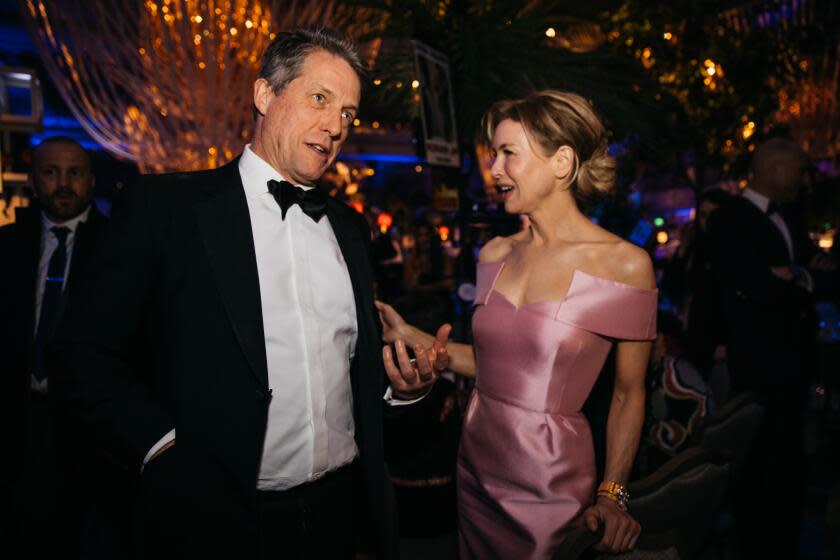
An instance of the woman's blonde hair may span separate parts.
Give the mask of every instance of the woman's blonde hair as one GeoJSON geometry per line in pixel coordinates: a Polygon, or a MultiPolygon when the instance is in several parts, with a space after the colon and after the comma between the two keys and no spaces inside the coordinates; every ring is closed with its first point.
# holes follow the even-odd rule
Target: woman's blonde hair
{"type": "Polygon", "coordinates": [[[531,141],[547,156],[553,155],[561,146],[569,146],[575,152],[575,166],[569,183],[577,204],[586,206],[614,191],[616,160],[609,155],[605,127],[594,111],[590,102],[577,94],[555,90],[541,90],[533,93],[522,99],[500,101],[494,104],[484,116],[483,127],[489,142],[500,122],[509,119],[520,123],[531,141]]]}

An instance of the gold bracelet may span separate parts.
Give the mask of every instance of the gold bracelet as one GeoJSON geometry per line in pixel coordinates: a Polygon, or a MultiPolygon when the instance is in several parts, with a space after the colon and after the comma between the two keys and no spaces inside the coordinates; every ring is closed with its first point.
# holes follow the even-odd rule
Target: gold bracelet
{"type": "Polygon", "coordinates": [[[603,496],[609,498],[625,508],[627,507],[630,497],[629,493],[624,485],[613,481],[604,481],[599,486],[596,493],[599,496],[603,496]]]}
{"type": "Polygon", "coordinates": [[[605,492],[616,496],[620,499],[629,499],[629,493],[624,485],[617,482],[611,481],[603,481],[599,486],[597,490],[599,492],[605,492]]]}
{"type": "Polygon", "coordinates": [[[618,509],[626,512],[628,508],[627,504],[619,499],[617,496],[604,492],[600,492],[595,496],[598,498],[604,498],[609,500],[613,502],[618,509]]]}

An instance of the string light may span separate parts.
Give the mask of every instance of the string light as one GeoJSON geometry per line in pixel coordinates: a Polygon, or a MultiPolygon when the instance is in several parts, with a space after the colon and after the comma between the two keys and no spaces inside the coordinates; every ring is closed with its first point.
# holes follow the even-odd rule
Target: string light
{"type": "Polygon", "coordinates": [[[743,128],[741,133],[744,140],[748,140],[755,132],[755,124],[753,121],[749,121],[743,128]]]}

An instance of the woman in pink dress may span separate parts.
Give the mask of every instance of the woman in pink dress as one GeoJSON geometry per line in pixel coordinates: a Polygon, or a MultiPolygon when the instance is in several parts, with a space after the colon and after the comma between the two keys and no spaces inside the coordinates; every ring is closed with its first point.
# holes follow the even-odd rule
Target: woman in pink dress
{"type": "Polygon", "coordinates": [[[406,324],[388,305],[378,303],[388,342],[396,342],[397,367],[390,347],[383,349],[386,367],[407,377],[417,374],[406,366],[405,342],[434,357],[445,347],[451,370],[477,378],[466,412],[457,467],[460,557],[464,558],[550,558],[572,526],[581,521],[594,530],[602,524],[606,533],[598,548],[614,551],[632,550],[641,528],[626,511],[627,497],[624,489],[639,442],[644,413],[645,372],[655,328],[657,296],[652,265],[646,252],[592,223],[579,208],[613,189],[615,162],[608,154],[604,127],[587,101],[571,93],[548,90],[494,104],[484,120],[495,158],[491,171],[507,212],[527,215],[527,228],[511,237],[493,239],[480,252],[473,328],[475,345],[445,344],[446,326],[435,338],[406,324]],[[617,344],[615,385],[607,424],[605,479],[597,486],[592,437],[581,409],[613,345],[617,344]]]}

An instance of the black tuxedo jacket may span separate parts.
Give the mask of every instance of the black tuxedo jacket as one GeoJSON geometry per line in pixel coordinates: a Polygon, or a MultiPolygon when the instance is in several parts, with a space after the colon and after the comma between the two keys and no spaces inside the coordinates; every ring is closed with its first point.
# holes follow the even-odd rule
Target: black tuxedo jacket
{"type": "MultiPolygon", "coordinates": [[[[15,449],[14,457],[24,457],[30,396],[30,377],[34,339],[37,274],[41,250],[42,224],[41,211],[37,204],[26,208],[17,208],[15,224],[0,228],[0,256],[4,265],[0,280],[0,355],[2,359],[2,373],[0,377],[0,408],[3,419],[0,423],[0,428],[10,449],[15,449]]],[[[96,248],[104,232],[107,220],[93,205],[87,221],[79,224],[76,232],[67,284],[64,289],[65,302],[68,295],[80,290],[88,271],[95,261],[96,248]]],[[[0,461],[3,484],[12,483],[20,474],[21,461],[0,461]]]]}
{"type": "Polygon", "coordinates": [[[792,261],[783,235],[769,217],[748,200],[738,197],[721,206],[709,219],[709,233],[712,244],[714,270],[723,294],[728,331],[729,359],[735,388],[757,390],[763,392],[780,389],[798,381],[803,353],[814,332],[814,312],[812,295],[794,283],[783,280],[772,274],[771,267],[795,265],[804,266],[813,253],[813,246],[803,229],[786,220],[792,238],[794,253],[792,261]]]}
{"type": "MultiPolygon", "coordinates": [[[[65,401],[83,417],[94,433],[127,468],[140,471],[145,454],[169,430],[177,428],[176,445],[148,464],[141,478],[141,523],[148,554],[160,555],[164,544],[189,556],[254,558],[256,485],[270,399],[256,258],[248,209],[236,160],[218,170],[144,177],[123,192],[114,206],[109,237],[100,266],[90,281],[85,297],[72,297],[65,320],[53,346],[52,359],[62,367],[58,390],[65,401]],[[139,372],[136,363],[138,346],[148,361],[139,372]]],[[[327,214],[348,267],[357,309],[358,341],[351,372],[356,434],[366,503],[374,520],[370,528],[383,530],[386,503],[383,431],[385,379],[368,252],[369,234],[363,218],[341,202],[329,198],[327,214]]]]}

